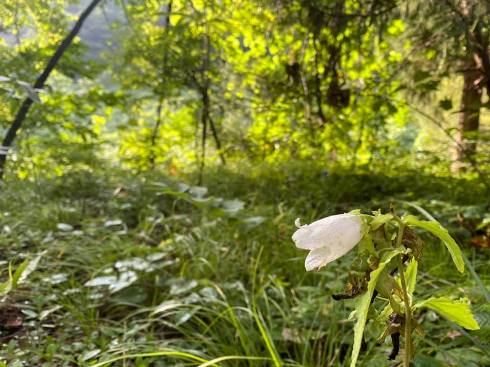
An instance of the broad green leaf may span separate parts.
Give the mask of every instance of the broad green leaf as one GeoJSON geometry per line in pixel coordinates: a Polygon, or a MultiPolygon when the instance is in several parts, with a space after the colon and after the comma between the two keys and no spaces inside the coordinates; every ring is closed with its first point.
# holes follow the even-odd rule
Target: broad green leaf
{"type": "Polygon", "coordinates": [[[402,249],[395,249],[386,253],[385,253],[377,269],[370,273],[370,279],[368,283],[366,292],[361,297],[356,306],[356,313],[357,321],[354,327],[354,342],[351,359],[351,367],[355,367],[359,354],[361,348],[362,338],[366,322],[371,299],[379,277],[384,269],[394,257],[404,252],[402,249]]]}
{"type": "Polygon", "coordinates": [[[451,237],[446,229],[442,227],[440,223],[436,221],[424,221],[420,220],[414,216],[409,215],[403,218],[403,220],[406,224],[424,229],[428,231],[440,239],[441,239],[447,248],[458,271],[462,273],[464,272],[464,262],[461,251],[455,240],[451,237]]]}
{"type": "Polygon", "coordinates": [[[453,300],[447,297],[442,297],[438,298],[429,298],[428,300],[422,301],[413,306],[417,308],[425,307],[436,311],[444,317],[469,330],[478,330],[480,328],[471,311],[468,299],[465,298],[457,300],[453,300]]]}

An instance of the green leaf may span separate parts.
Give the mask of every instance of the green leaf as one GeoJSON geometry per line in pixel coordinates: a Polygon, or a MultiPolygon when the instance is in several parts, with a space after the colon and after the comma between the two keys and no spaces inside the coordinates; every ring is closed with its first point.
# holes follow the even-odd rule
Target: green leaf
{"type": "Polygon", "coordinates": [[[25,260],[16,270],[12,278],[12,285],[13,289],[17,284],[24,282],[31,273],[36,269],[41,258],[45,253],[47,251],[44,251],[31,260],[25,260]]]}
{"type": "Polygon", "coordinates": [[[375,216],[373,220],[371,221],[370,225],[373,230],[375,230],[377,229],[384,224],[393,219],[393,215],[391,214],[383,214],[375,213],[375,216]]]}
{"type": "Polygon", "coordinates": [[[449,320],[452,321],[468,330],[478,330],[480,328],[471,311],[468,299],[465,298],[457,300],[453,300],[447,297],[433,298],[417,303],[413,308],[418,308],[425,307],[434,310],[449,320]]]}
{"type": "Polygon", "coordinates": [[[417,259],[416,261],[413,257],[407,266],[405,273],[405,277],[407,284],[407,289],[410,294],[414,294],[413,293],[415,289],[417,272],[418,268],[418,264],[417,259]]]}
{"type": "Polygon", "coordinates": [[[7,294],[11,291],[12,287],[12,280],[13,276],[12,275],[12,263],[9,263],[9,267],[8,271],[9,275],[9,279],[6,281],[2,283],[0,283],[0,296],[3,296],[7,294]]]}
{"type": "Polygon", "coordinates": [[[245,204],[243,201],[236,199],[232,199],[234,200],[225,200],[222,205],[225,212],[229,214],[234,214],[238,212],[244,208],[245,204]]]}
{"type": "Polygon", "coordinates": [[[368,283],[366,292],[361,297],[356,306],[356,313],[357,321],[354,327],[354,342],[351,359],[351,367],[355,367],[359,354],[361,348],[362,338],[366,322],[371,299],[379,277],[384,269],[394,257],[404,252],[402,249],[394,249],[394,250],[387,252],[382,258],[378,268],[370,273],[370,279],[368,283]]]}
{"type": "Polygon", "coordinates": [[[437,358],[421,355],[417,355],[419,356],[416,356],[413,362],[414,363],[414,367],[447,367],[447,364],[444,363],[436,359],[437,358]]]}
{"type": "Polygon", "coordinates": [[[377,255],[375,250],[374,245],[371,234],[369,232],[365,234],[364,235],[358,245],[359,254],[360,253],[365,253],[377,255]]]}
{"type": "Polygon", "coordinates": [[[442,227],[440,223],[436,221],[424,221],[420,220],[414,216],[410,215],[403,218],[402,219],[406,224],[424,229],[428,231],[440,239],[441,239],[447,248],[458,271],[462,273],[464,272],[464,262],[461,251],[455,240],[451,237],[446,229],[442,227]]]}
{"type": "Polygon", "coordinates": [[[12,283],[10,279],[5,282],[0,283],[0,296],[3,296],[9,293],[12,287],[12,283]]]}
{"type": "Polygon", "coordinates": [[[13,275],[12,280],[12,286],[14,289],[19,282],[19,281],[22,275],[28,266],[30,261],[27,259],[20,264],[13,275]]]}

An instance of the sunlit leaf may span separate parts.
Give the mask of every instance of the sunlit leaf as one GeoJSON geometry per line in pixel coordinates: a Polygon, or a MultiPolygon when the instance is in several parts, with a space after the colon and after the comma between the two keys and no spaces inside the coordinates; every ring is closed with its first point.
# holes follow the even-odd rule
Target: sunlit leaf
{"type": "Polygon", "coordinates": [[[464,262],[461,251],[455,240],[451,237],[446,229],[442,227],[440,223],[436,221],[424,221],[420,220],[414,216],[410,215],[404,217],[403,220],[406,224],[424,229],[428,231],[440,239],[441,239],[447,248],[458,271],[462,273],[464,272],[464,262]]]}
{"type": "Polygon", "coordinates": [[[13,287],[24,282],[33,271],[35,271],[38,265],[40,260],[42,257],[46,252],[46,251],[41,252],[41,253],[31,260],[27,260],[23,262],[15,272],[12,279],[13,287]]]}
{"type": "Polygon", "coordinates": [[[453,300],[447,297],[443,297],[439,298],[430,298],[427,300],[417,303],[413,308],[418,308],[425,307],[434,310],[444,317],[469,330],[477,330],[480,328],[471,311],[468,299],[465,298],[457,300],[453,300]]]}
{"type": "Polygon", "coordinates": [[[406,270],[405,271],[405,277],[407,284],[407,289],[410,294],[413,294],[414,290],[415,290],[417,273],[418,267],[418,263],[416,259],[412,258],[407,266],[406,270]]]}

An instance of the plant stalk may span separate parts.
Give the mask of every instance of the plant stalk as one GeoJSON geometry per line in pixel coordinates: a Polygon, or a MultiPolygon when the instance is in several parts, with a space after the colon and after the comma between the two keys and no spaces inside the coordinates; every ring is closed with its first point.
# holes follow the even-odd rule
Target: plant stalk
{"type": "MultiPolygon", "coordinates": [[[[409,367],[410,365],[412,351],[411,334],[411,308],[410,303],[404,271],[403,261],[401,254],[397,258],[398,264],[397,264],[400,277],[403,295],[403,299],[405,307],[405,325],[404,329],[405,349],[404,357],[403,362],[404,367],[409,367]]],[[[396,246],[398,247],[402,246],[403,232],[404,234],[405,224],[400,221],[399,226],[397,237],[396,246]]]]}

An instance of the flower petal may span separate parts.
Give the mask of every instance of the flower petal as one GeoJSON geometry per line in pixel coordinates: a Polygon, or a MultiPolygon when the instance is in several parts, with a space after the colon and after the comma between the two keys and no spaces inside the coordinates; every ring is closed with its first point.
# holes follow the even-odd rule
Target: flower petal
{"type": "Polygon", "coordinates": [[[308,255],[305,260],[305,267],[306,271],[310,271],[322,268],[327,264],[335,259],[332,252],[330,248],[326,247],[321,248],[310,251],[308,255]]]}
{"type": "Polygon", "coordinates": [[[295,243],[296,247],[303,249],[314,250],[323,247],[331,247],[333,251],[338,247],[345,249],[344,254],[355,246],[360,240],[362,236],[362,221],[356,214],[344,213],[346,214],[335,215],[324,218],[314,222],[309,225],[303,225],[293,234],[292,238],[295,243]]]}

